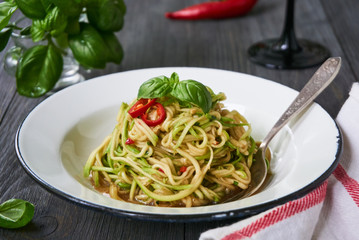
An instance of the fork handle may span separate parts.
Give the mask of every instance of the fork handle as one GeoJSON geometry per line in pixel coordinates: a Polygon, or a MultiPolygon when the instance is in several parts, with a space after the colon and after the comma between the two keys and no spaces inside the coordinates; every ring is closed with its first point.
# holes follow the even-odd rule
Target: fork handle
{"type": "Polygon", "coordinates": [[[341,66],[341,57],[333,57],[328,59],[327,59],[315,73],[308,82],[299,93],[295,99],[275,124],[271,130],[267,135],[262,142],[261,146],[266,147],[271,140],[280,129],[292,119],[305,109],[327,86],[331,83],[338,73],[341,66]]]}

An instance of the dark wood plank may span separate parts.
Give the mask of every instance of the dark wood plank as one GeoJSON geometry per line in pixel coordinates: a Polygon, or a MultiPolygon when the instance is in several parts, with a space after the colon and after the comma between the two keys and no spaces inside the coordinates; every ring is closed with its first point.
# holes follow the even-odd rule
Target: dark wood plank
{"type": "MultiPolygon", "coordinates": [[[[1,123],[3,118],[6,113],[7,113],[8,107],[12,99],[16,93],[16,89],[15,80],[13,76],[8,75],[5,71],[3,67],[3,63],[0,66],[0,77],[1,75],[0,82],[0,86],[1,84],[0,91],[0,125],[1,123]]],[[[0,55],[0,59],[3,59],[4,53],[10,48],[6,48],[0,55]]]]}
{"type": "Polygon", "coordinates": [[[359,37],[358,18],[359,8],[359,1],[351,1],[347,2],[343,1],[327,0],[321,0],[324,11],[328,17],[328,20],[333,29],[333,31],[345,54],[346,58],[345,64],[349,66],[351,70],[354,74],[357,82],[359,78],[359,59],[357,54],[359,51],[359,47],[358,43],[359,37]]]}

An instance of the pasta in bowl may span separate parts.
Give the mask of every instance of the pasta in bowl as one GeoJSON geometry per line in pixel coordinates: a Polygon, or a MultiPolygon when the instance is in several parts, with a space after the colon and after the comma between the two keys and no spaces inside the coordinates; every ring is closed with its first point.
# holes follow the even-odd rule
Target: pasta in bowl
{"type": "Polygon", "coordinates": [[[107,193],[112,198],[129,202],[154,206],[181,207],[201,206],[223,202],[229,197],[248,187],[251,181],[251,174],[250,169],[254,155],[257,149],[256,141],[251,137],[251,125],[238,111],[225,109],[223,102],[226,98],[224,93],[215,94],[211,89],[196,81],[192,80],[179,81],[178,75],[174,73],[169,77],[161,76],[150,79],[141,85],[137,98],[129,104],[122,103],[117,118],[117,123],[112,132],[90,155],[84,168],[84,177],[89,177],[95,189],[107,193]]]}

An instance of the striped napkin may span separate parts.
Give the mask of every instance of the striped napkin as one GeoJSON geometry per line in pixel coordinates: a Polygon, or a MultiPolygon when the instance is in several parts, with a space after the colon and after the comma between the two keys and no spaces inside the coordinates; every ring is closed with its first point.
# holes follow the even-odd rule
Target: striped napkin
{"type": "Polygon", "coordinates": [[[335,239],[348,240],[359,239],[359,130],[359,83],[354,83],[349,96],[339,113],[336,120],[342,131],[344,145],[342,157],[337,167],[329,178],[317,188],[302,198],[288,202],[284,204],[228,226],[217,228],[201,233],[200,240],[232,240],[236,239],[295,240],[315,239],[322,240],[335,239]]]}

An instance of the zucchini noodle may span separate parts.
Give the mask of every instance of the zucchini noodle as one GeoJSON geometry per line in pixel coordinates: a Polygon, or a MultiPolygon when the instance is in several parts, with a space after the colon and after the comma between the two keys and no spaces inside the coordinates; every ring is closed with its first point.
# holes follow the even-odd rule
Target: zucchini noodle
{"type": "Polygon", "coordinates": [[[154,206],[185,207],[192,207],[218,203],[248,187],[251,181],[251,174],[250,169],[257,146],[251,135],[251,126],[243,116],[235,110],[231,111],[224,109],[221,101],[226,98],[222,92],[216,99],[210,111],[205,114],[201,108],[181,104],[176,101],[167,101],[163,98],[156,100],[164,105],[166,117],[163,122],[155,126],[150,127],[140,118],[132,118],[127,112],[134,103],[129,104],[122,103],[117,118],[117,124],[112,132],[90,155],[84,169],[84,175],[89,178],[96,189],[108,193],[112,198],[129,202],[154,206]],[[132,140],[131,144],[126,143],[128,139],[132,140]]]}

